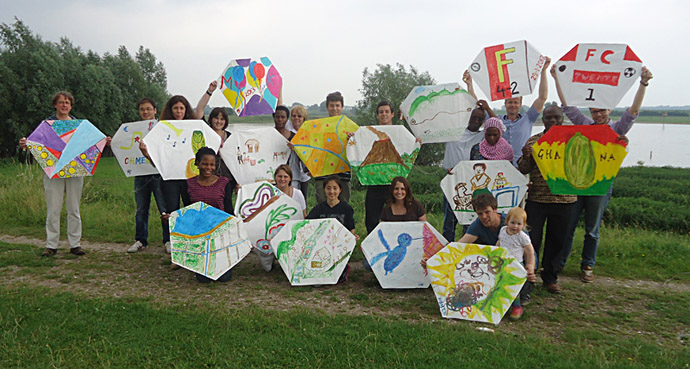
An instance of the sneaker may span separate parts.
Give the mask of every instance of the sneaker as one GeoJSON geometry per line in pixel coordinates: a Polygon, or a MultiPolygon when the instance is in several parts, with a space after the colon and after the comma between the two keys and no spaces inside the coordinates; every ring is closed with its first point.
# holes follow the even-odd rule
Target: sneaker
{"type": "Polygon", "coordinates": [[[530,294],[524,294],[520,296],[520,304],[523,306],[529,305],[531,301],[531,297],[530,294]]]}
{"type": "Polygon", "coordinates": [[[46,257],[53,256],[57,254],[57,249],[46,248],[41,254],[41,257],[46,257]]]}
{"type": "Polygon", "coordinates": [[[177,270],[181,269],[181,266],[177,264],[171,264],[170,267],[171,270],[177,270]]]}
{"type": "Polygon", "coordinates": [[[559,294],[561,293],[561,289],[560,286],[556,283],[544,283],[544,287],[547,291],[548,292],[552,294],[559,294]]]}
{"type": "Polygon", "coordinates": [[[167,254],[171,254],[171,242],[169,241],[167,242],[165,242],[165,249],[167,254]]]}
{"type": "Polygon", "coordinates": [[[85,254],[85,252],[82,248],[78,246],[79,247],[74,247],[70,249],[70,253],[79,256],[81,256],[85,254]]]}
{"type": "Polygon", "coordinates": [[[148,245],[144,245],[141,241],[137,240],[134,244],[127,249],[127,252],[130,253],[135,253],[139,251],[144,250],[147,246],[148,245]]]}
{"type": "Polygon", "coordinates": [[[339,278],[337,284],[342,284],[348,281],[349,277],[350,268],[349,264],[348,264],[339,278]]]}
{"type": "Polygon", "coordinates": [[[514,320],[519,320],[523,314],[523,308],[520,306],[514,306],[511,311],[510,315],[510,319],[516,321],[514,320]]]}
{"type": "Polygon", "coordinates": [[[589,283],[593,282],[594,278],[593,277],[593,271],[591,266],[586,265],[581,267],[581,275],[580,280],[584,283],[589,283]]]}

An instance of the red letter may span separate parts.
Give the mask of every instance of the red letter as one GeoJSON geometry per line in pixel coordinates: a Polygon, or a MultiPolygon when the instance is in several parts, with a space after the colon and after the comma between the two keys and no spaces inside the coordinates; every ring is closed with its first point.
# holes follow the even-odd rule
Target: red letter
{"type": "Polygon", "coordinates": [[[610,63],[607,59],[606,61],[606,57],[615,53],[611,50],[606,50],[606,51],[602,53],[601,58],[600,58],[602,63],[606,64],[610,64],[610,63]]]}
{"type": "Polygon", "coordinates": [[[586,61],[588,61],[589,58],[595,54],[593,53],[597,50],[595,49],[588,49],[587,54],[585,60],[586,61]]]}

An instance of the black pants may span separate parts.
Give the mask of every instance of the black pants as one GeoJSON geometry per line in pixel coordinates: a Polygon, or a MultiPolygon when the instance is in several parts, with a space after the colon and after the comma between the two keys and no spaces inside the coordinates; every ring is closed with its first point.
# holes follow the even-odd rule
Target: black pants
{"type": "Polygon", "coordinates": [[[542,266],[543,270],[541,276],[544,283],[556,283],[558,274],[561,270],[561,257],[568,238],[569,225],[573,215],[574,204],[541,203],[527,200],[525,210],[527,213],[527,223],[530,228],[529,233],[537,258],[544,238],[544,247],[542,259],[542,266]],[[543,238],[544,228],[546,224],[546,234],[543,238]]]}
{"type": "Polygon", "coordinates": [[[180,209],[180,197],[182,197],[183,206],[187,206],[191,203],[187,189],[187,184],[186,180],[164,180],[161,184],[161,188],[163,193],[166,210],[168,214],[180,209]]]}
{"type": "Polygon", "coordinates": [[[367,186],[367,190],[365,198],[365,222],[367,230],[367,233],[371,233],[378,224],[380,219],[380,216],[386,201],[390,195],[390,185],[374,185],[370,186],[367,186]]]}

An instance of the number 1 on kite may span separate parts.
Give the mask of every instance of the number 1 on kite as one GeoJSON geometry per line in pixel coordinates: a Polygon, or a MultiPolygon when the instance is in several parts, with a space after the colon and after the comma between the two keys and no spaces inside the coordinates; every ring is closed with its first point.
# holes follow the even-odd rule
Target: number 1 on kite
{"type": "Polygon", "coordinates": [[[593,90],[594,89],[590,88],[588,89],[589,93],[589,96],[584,100],[591,101],[595,101],[595,99],[593,97],[593,90]]]}

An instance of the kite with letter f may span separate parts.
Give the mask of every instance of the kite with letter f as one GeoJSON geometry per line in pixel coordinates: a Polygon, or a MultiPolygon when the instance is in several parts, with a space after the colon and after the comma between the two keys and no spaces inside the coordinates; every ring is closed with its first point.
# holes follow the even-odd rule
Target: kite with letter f
{"type": "Polygon", "coordinates": [[[557,77],[567,104],[571,106],[612,109],[616,106],[641,74],[642,62],[627,44],[578,44],[556,62],[557,77]]]}
{"type": "Polygon", "coordinates": [[[607,193],[627,153],[627,143],[623,140],[607,125],[579,125],[575,126],[552,126],[533,146],[533,157],[552,194],[602,196],[607,193]]]}
{"type": "Polygon", "coordinates": [[[469,70],[473,79],[487,96],[493,101],[529,95],[537,88],[537,83],[546,59],[538,50],[524,40],[486,47],[479,53],[470,66],[469,70]]]}

